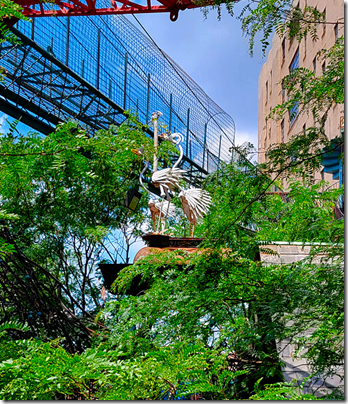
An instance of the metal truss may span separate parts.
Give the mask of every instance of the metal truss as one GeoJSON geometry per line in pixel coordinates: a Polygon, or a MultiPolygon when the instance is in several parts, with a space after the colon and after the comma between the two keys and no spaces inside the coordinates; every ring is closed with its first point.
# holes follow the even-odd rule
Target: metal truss
{"type": "MultiPolygon", "coordinates": [[[[119,125],[127,119],[127,114],[125,110],[62,63],[51,54],[43,49],[17,30],[13,29],[14,33],[20,38],[21,44],[14,44],[4,43],[0,48],[0,65],[6,74],[4,81],[0,85],[0,110],[20,120],[24,123],[46,135],[54,131],[56,125],[67,120],[75,120],[91,132],[101,129],[108,129],[110,125],[119,125]]],[[[187,170],[188,180],[193,183],[202,178],[208,172],[185,155],[181,166],[187,170]]],[[[147,128],[147,133],[153,137],[153,132],[147,128]]]]}
{"type": "Polygon", "coordinates": [[[166,12],[170,14],[171,21],[176,21],[180,10],[190,9],[205,6],[213,5],[213,0],[205,0],[202,2],[196,2],[189,0],[160,0],[156,1],[152,0],[146,0],[143,5],[135,1],[123,0],[109,0],[105,2],[94,0],[56,0],[46,3],[41,0],[17,0],[16,2],[23,7],[23,14],[29,17],[60,16],[104,15],[123,14],[158,13],[166,12]]]}
{"type": "Polygon", "coordinates": [[[20,113],[22,121],[45,134],[51,133],[55,125],[68,119],[74,119],[94,129],[106,129],[112,124],[118,125],[125,119],[124,110],[46,51],[18,31],[13,30],[20,39],[22,44],[10,44],[6,43],[2,45],[0,55],[1,65],[6,74],[5,82],[0,85],[1,109],[5,112],[16,111],[17,118],[20,113]]]}
{"type": "MultiPolygon", "coordinates": [[[[60,62],[58,67],[72,77],[71,72],[75,73],[74,78],[85,87],[85,82],[89,84],[80,98],[86,98],[91,90],[93,95],[97,90],[98,98],[102,94],[108,105],[118,106],[120,111],[127,110],[136,115],[142,125],[147,126],[150,122],[152,112],[159,111],[163,112],[159,124],[162,131],[181,132],[184,139],[183,143],[184,153],[187,159],[195,163],[189,166],[197,168],[198,172],[212,172],[219,168],[220,161],[229,162],[232,156],[232,149],[234,145],[235,127],[233,119],[212,100],[192,78],[122,15],[114,16],[83,16],[79,18],[64,17],[54,18],[36,18],[31,22],[19,21],[16,28],[28,39],[22,43],[29,44],[28,37],[40,48],[35,48],[48,61],[45,65],[46,70],[60,62]]],[[[13,53],[15,64],[19,62],[13,53]]]]}

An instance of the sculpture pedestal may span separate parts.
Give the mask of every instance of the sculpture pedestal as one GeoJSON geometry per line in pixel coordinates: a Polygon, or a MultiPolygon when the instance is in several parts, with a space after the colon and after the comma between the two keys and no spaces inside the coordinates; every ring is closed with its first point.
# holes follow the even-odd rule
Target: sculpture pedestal
{"type": "MultiPolygon", "coordinates": [[[[133,264],[134,263],[141,258],[161,251],[166,252],[168,251],[183,250],[189,253],[197,252],[197,248],[202,242],[204,238],[183,238],[171,237],[167,235],[163,235],[154,233],[143,235],[143,240],[149,245],[143,248],[138,251],[134,258],[133,264]]],[[[132,264],[98,264],[104,277],[104,282],[105,286],[109,291],[112,284],[116,279],[120,271],[120,270],[132,264]]],[[[147,282],[141,283],[141,276],[136,276],[133,280],[130,288],[126,293],[130,295],[139,295],[145,292],[148,287],[147,282]]],[[[117,293],[117,289],[116,291],[111,293],[117,293]]]]}
{"type": "Polygon", "coordinates": [[[156,233],[149,233],[143,236],[142,235],[143,240],[147,243],[149,247],[154,247],[163,248],[168,247],[187,248],[197,248],[202,242],[204,238],[182,237],[173,237],[156,233]]]}

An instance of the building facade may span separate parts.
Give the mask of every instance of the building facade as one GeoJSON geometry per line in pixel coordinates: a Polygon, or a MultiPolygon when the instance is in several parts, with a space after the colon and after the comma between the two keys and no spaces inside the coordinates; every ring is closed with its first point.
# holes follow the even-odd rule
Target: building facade
{"type": "MultiPolygon", "coordinates": [[[[303,8],[308,5],[316,8],[321,12],[325,12],[327,24],[319,24],[317,33],[318,39],[314,41],[309,34],[299,43],[296,39],[291,41],[287,38],[282,38],[275,34],[272,43],[272,47],[269,52],[267,60],[264,64],[259,77],[259,87],[258,140],[259,162],[263,162],[267,159],[266,152],[271,144],[287,142],[292,136],[312,126],[314,122],[312,114],[298,114],[295,108],[289,112],[280,120],[266,119],[270,112],[275,106],[285,101],[285,95],[282,89],[282,79],[289,74],[292,69],[303,67],[314,71],[316,75],[321,75],[325,68],[325,63],[317,57],[318,50],[332,48],[337,38],[344,34],[344,0],[338,0],[300,0],[295,0],[294,5],[303,8]]],[[[339,135],[342,128],[344,112],[344,105],[336,104],[329,112],[326,124],[326,133],[329,139],[333,139],[339,135]]],[[[332,174],[324,173],[323,168],[320,173],[315,173],[314,181],[323,179],[332,182],[332,174]]]]}

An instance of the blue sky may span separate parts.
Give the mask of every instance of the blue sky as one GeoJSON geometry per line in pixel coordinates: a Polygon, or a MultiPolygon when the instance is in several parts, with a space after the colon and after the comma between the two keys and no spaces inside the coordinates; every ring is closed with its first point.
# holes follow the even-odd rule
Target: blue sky
{"type": "MultiPolygon", "coordinates": [[[[262,56],[259,44],[255,48],[254,56],[250,58],[248,39],[242,36],[241,25],[236,16],[241,8],[241,3],[236,8],[235,17],[231,17],[222,6],[222,19],[218,20],[216,11],[210,11],[206,20],[200,9],[188,10],[179,13],[179,19],[175,22],[171,22],[168,14],[149,14],[137,15],[137,17],[161,49],[167,53],[177,63],[202,87],[205,92],[233,118],[236,124],[236,144],[240,144],[247,140],[257,146],[258,83],[258,77],[265,60],[262,56]]],[[[128,17],[133,24],[138,25],[133,17],[128,17]]]]}

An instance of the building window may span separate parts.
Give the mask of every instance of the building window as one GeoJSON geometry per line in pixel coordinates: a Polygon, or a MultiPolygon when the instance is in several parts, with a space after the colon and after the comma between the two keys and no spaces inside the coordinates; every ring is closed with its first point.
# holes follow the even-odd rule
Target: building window
{"type": "Polygon", "coordinates": [[[315,75],[316,73],[316,56],[313,60],[313,71],[315,75]]]}
{"type": "Polygon", "coordinates": [[[294,69],[300,68],[299,67],[299,50],[298,48],[289,67],[290,74],[294,69]]]}
{"type": "Polygon", "coordinates": [[[338,37],[338,23],[336,23],[334,28],[335,34],[335,41],[337,41],[338,37]]]}
{"type": "Polygon", "coordinates": [[[302,129],[304,134],[306,131],[306,122],[303,126],[303,127],[302,129]]]}
{"type": "Polygon", "coordinates": [[[292,124],[295,120],[298,115],[299,109],[299,105],[298,101],[295,101],[291,109],[290,110],[289,115],[290,113],[290,124],[292,124]]]}
{"type": "MultiPolygon", "coordinates": [[[[299,108],[299,103],[296,101],[292,107],[289,112],[290,116],[290,124],[292,124],[296,118],[298,114],[299,108]]],[[[289,67],[289,71],[290,73],[294,71],[295,69],[299,68],[299,50],[298,48],[291,63],[289,67]]]]}
{"type": "Polygon", "coordinates": [[[268,101],[268,80],[266,83],[265,96],[266,94],[265,100],[266,105],[268,101]]]}
{"type": "Polygon", "coordinates": [[[285,37],[282,42],[282,62],[286,61],[285,60],[285,52],[286,54],[285,45],[285,37]]]}
{"type": "Polygon", "coordinates": [[[285,87],[284,82],[282,82],[282,86],[281,95],[282,103],[286,102],[285,101],[285,87]]]}
{"type": "Polygon", "coordinates": [[[326,65],[325,61],[322,65],[322,74],[324,74],[326,69],[326,65]]]}
{"type": "Polygon", "coordinates": [[[281,142],[284,143],[285,141],[285,125],[284,118],[281,123],[281,142]]]}

